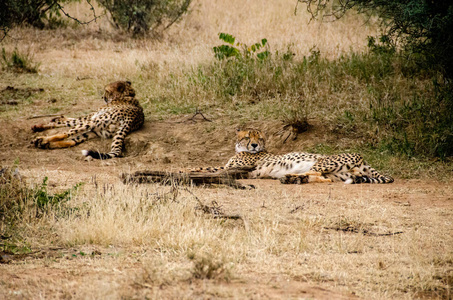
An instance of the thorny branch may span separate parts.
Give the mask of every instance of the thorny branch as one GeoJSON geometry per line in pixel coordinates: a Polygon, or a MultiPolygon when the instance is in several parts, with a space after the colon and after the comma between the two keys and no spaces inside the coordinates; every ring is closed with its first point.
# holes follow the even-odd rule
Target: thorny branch
{"type": "MultiPolygon", "coordinates": [[[[57,1],[59,0],[55,0],[54,2],[50,4],[47,8],[42,11],[44,13],[54,6],[54,5],[57,6],[60,11],[67,17],[73,20],[82,25],[86,25],[91,23],[94,21],[95,23],[97,19],[105,15],[105,13],[99,16],[96,15],[95,9],[91,2],[91,0],[85,0],[88,4],[90,7],[90,9],[93,13],[93,17],[91,20],[87,21],[82,21],[72,16],[64,10],[64,7],[57,1]]],[[[11,29],[11,25],[5,25],[0,27],[0,32],[2,32],[0,39],[1,43],[8,35],[9,30],[11,29]]]]}
{"type": "Polygon", "coordinates": [[[331,0],[297,0],[294,12],[296,16],[299,2],[305,4],[307,12],[311,15],[310,22],[318,17],[322,13],[321,19],[323,20],[327,17],[328,18],[339,19],[345,15],[348,10],[356,6],[355,2],[351,0],[341,0],[333,2],[329,8],[328,4],[332,2],[331,0]]]}
{"type": "Polygon", "coordinates": [[[96,20],[106,14],[104,13],[103,15],[97,16],[94,8],[92,4],[91,5],[91,0],[86,0],[86,2],[90,5],[90,9],[93,13],[93,19],[90,20],[85,22],[81,21],[78,19],[70,15],[64,10],[63,6],[56,1],[55,2],[56,6],[60,9],[65,16],[73,20],[82,25],[86,25],[92,23],[93,21],[96,22],[96,20]]]}

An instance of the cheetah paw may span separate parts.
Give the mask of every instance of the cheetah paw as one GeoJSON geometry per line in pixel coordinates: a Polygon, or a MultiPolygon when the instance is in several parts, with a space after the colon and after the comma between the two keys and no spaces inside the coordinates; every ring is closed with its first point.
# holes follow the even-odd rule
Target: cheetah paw
{"type": "Polygon", "coordinates": [[[45,130],[47,129],[45,129],[43,124],[38,124],[40,125],[35,125],[31,127],[31,130],[34,132],[41,132],[45,130]]]}
{"type": "Polygon", "coordinates": [[[39,137],[35,139],[30,143],[32,144],[37,148],[44,149],[48,149],[50,144],[47,140],[47,139],[43,137],[39,137]]]}
{"type": "Polygon", "coordinates": [[[279,179],[282,184],[303,184],[308,183],[308,181],[309,177],[306,175],[298,175],[288,174],[283,177],[279,179]]]}

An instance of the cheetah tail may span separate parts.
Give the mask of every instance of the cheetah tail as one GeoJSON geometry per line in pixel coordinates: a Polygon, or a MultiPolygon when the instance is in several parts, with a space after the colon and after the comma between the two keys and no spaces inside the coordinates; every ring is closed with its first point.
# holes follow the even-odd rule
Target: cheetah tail
{"type": "Polygon", "coordinates": [[[393,183],[394,181],[394,179],[392,177],[378,174],[380,175],[375,177],[363,176],[358,176],[354,178],[352,183],[356,184],[361,183],[369,183],[382,184],[393,183]]]}
{"type": "Polygon", "coordinates": [[[113,153],[101,153],[97,151],[89,150],[82,150],[82,154],[87,157],[91,157],[95,159],[97,159],[104,160],[113,158],[119,156],[113,153]]]}

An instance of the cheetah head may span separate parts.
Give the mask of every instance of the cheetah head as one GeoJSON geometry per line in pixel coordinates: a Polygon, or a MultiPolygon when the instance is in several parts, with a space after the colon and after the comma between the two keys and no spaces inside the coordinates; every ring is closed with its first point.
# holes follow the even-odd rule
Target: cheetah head
{"type": "Polygon", "coordinates": [[[246,128],[248,129],[237,129],[237,140],[235,148],[237,153],[243,152],[256,153],[263,151],[265,151],[265,135],[259,130],[246,128]]]}
{"type": "Polygon", "coordinates": [[[132,87],[130,81],[116,81],[105,86],[104,90],[104,99],[107,104],[123,102],[128,102],[135,103],[136,100],[134,99],[135,95],[135,91],[132,87]]]}

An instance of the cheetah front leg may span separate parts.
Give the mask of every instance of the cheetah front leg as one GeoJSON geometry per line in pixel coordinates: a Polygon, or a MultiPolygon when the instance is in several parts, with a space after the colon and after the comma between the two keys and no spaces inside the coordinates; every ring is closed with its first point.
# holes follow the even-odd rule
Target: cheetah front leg
{"type": "Polygon", "coordinates": [[[82,150],[82,154],[85,156],[89,156],[95,159],[100,159],[102,160],[109,159],[120,156],[121,153],[123,148],[124,142],[126,136],[130,131],[130,124],[124,124],[117,130],[113,138],[113,140],[111,146],[111,151],[108,153],[101,153],[97,151],[89,150],[82,150]]]}

